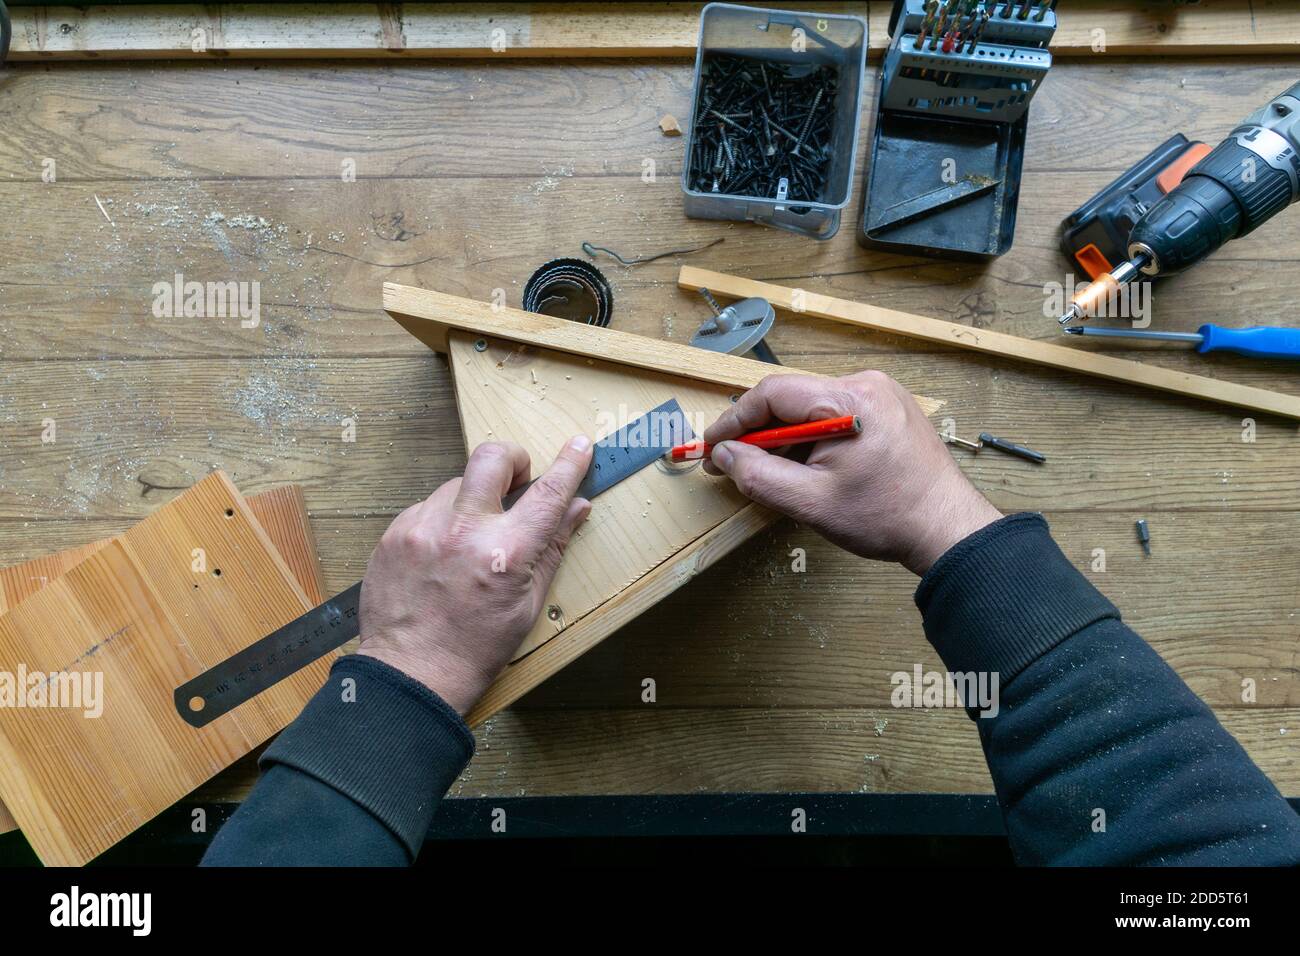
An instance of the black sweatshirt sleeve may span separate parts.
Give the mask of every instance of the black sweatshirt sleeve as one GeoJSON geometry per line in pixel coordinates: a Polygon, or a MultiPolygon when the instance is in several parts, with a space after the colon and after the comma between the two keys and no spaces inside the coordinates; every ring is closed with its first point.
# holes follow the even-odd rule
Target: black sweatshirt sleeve
{"type": "Polygon", "coordinates": [[[1110,865],[1170,864],[1193,865],[1300,864],[1300,819],[1209,709],[1141,638],[1121,622],[1119,612],[1065,559],[1040,515],[1020,514],[1007,517],[966,538],[941,558],[923,579],[916,595],[927,635],[951,673],[997,674],[998,701],[983,717],[972,708],[1016,859],[1023,864],[1110,865]]]}
{"type": "Polygon", "coordinates": [[[216,835],[203,860],[203,865],[408,865],[418,854],[437,804],[473,754],[474,738],[460,716],[432,691],[388,665],[360,654],[338,659],[325,685],[265,752],[258,764],[265,771],[246,801],[216,835]]]}

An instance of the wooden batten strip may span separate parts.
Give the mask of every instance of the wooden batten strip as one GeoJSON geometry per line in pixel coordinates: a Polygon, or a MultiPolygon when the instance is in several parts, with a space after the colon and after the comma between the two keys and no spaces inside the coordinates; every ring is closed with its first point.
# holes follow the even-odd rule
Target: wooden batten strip
{"type": "Polygon", "coordinates": [[[1088,351],[893,310],[737,276],[686,266],[679,271],[679,287],[695,290],[705,287],[715,294],[731,298],[758,296],[768,299],[776,308],[814,317],[1063,370],[1149,388],[1300,421],[1300,397],[1159,367],[1088,351]]]}
{"type": "MultiPolygon", "coordinates": [[[[384,308],[401,326],[436,352],[444,354],[448,351],[448,330],[454,329],[507,339],[525,344],[624,364],[629,366],[742,389],[749,389],[770,374],[816,374],[785,366],[778,366],[737,356],[721,354],[678,343],[654,339],[609,328],[601,328],[508,308],[495,308],[488,304],[433,291],[386,282],[383,291],[384,308]]],[[[915,396],[928,416],[945,404],[941,400],[915,396]]]]}

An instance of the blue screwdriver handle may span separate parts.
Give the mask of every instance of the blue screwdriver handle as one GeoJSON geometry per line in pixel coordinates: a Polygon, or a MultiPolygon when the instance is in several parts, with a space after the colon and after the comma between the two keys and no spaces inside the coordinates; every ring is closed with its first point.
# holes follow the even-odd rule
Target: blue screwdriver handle
{"type": "Polygon", "coordinates": [[[1263,326],[1237,329],[1205,324],[1198,330],[1204,341],[1196,348],[1199,353],[1225,351],[1251,357],[1296,360],[1300,359],[1300,328],[1271,327],[1263,326]]]}

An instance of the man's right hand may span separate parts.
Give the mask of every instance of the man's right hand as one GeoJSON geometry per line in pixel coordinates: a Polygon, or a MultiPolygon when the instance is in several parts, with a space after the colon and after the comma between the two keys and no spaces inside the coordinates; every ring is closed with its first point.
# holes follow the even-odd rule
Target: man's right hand
{"type": "Polygon", "coordinates": [[[969,482],[913,397],[887,374],[866,370],[837,380],[787,374],[769,376],[737,400],[704,434],[704,440],[715,445],[710,470],[727,474],[746,497],[807,524],[843,548],[867,558],[898,561],[920,576],[951,546],[1002,516],[969,482]],[[730,439],[778,423],[794,424],[851,414],[859,417],[864,428],[860,435],[817,442],[804,464],[730,439]]]}

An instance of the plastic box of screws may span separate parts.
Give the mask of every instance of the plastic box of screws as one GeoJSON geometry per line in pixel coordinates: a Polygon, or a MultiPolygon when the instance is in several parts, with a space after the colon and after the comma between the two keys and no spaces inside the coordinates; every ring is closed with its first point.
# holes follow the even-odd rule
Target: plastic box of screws
{"type": "Polygon", "coordinates": [[[840,212],[851,194],[867,43],[867,26],[860,17],[797,13],[712,3],[702,13],[691,122],[682,177],[686,214],[693,218],[757,221],[824,239],[838,231],[840,212]]]}

